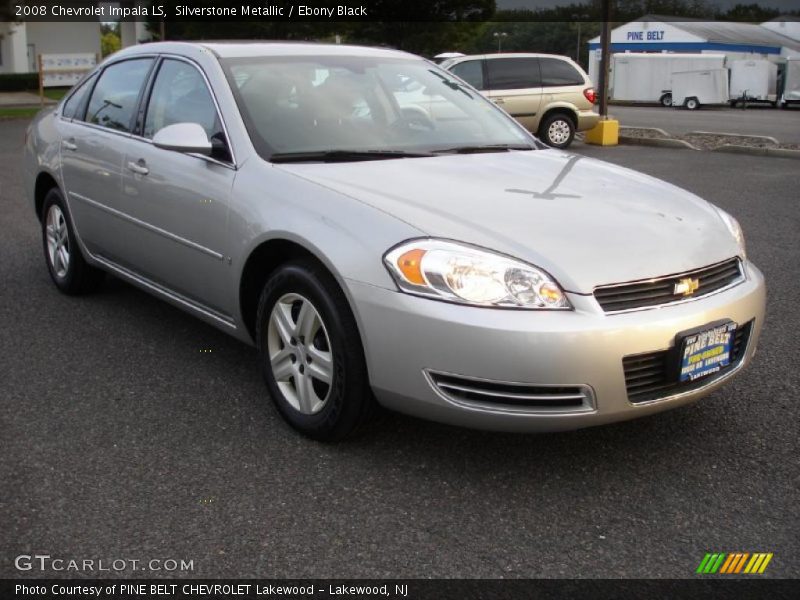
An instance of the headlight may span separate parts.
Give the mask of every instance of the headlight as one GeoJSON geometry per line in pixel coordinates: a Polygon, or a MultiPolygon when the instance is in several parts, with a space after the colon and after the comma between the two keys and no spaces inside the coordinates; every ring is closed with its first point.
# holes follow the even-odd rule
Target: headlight
{"type": "Polygon", "coordinates": [[[529,309],[572,309],[571,305],[557,283],[545,272],[529,264],[484,250],[452,242],[431,239],[409,241],[390,250],[384,257],[385,263],[401,290],[412,294],[477,306],[506,307],[529,309]]]}
{"type": "Polygon", "coordinates": [[[717,207],[715,207],[720,217],[723,221],[741,249],[742,255],[744,257],[746,253],[744,236],[742,228],[736,219],[728,213],[717,207]]]}

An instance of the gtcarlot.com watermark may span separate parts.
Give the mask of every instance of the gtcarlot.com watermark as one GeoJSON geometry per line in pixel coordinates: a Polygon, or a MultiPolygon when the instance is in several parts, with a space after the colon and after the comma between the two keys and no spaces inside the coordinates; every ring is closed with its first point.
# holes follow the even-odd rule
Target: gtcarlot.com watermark
{"type": "Polygon", "coordinates": [[[23,554],[16,557],[14,561],[15,568],[19,571],[88,573],[145,571],[160,572],[194,572],[194,561],[181,559],[152,559],[144,560],[123,558],[109,559],[95,559],[55,557],[47,554],[23,554]]]}

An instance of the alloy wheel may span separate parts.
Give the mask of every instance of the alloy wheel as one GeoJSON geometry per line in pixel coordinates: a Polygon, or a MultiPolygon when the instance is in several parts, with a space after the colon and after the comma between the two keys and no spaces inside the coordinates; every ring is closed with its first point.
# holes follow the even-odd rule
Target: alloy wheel
{"type": "Polygon", "coordinates": [[[317,414],[325,405],[331,393],[334,370],[334,361],[327,329],[317,309],[308,299],[298,293],[289,293],[280,297],[274,306],[270,315],[267,334],[267,355],[275,382],[289,404],[303,415],[317,414]]]}
{"type": "Polygon", "coordinates": [[[48,259],[53,271],[58,278],[62,278],[66,277],[69,267],[70,261],[70,254],[68,230],[66,219],[61,209],[58,205],[54,204],[48,209],[46,220],[46,228],[48,259]]]}

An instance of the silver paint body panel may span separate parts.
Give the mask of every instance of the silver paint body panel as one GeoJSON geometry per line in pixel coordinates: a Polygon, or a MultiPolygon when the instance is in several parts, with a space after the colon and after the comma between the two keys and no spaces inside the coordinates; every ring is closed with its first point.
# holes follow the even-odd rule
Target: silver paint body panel
{"type": "Polygon", "coordinates": [[[360,329],[372,386],[380,402],[396,410],[444,422],[480,428],[529,431],[575,428],[637,417],[696,400],[723,384],[720,380],[693,392],[642,405],[627,402],[621,357],[670,348],[676,333],[722,319],[755,323],[742,366],[751,360],[764,319],[765,285],[759,270],[745,259],[745,281],[720,293],[672,306],[613,315],[605,315],[591,295],[595,287],[687,271],[736,256],[740,250],[712,205],[677,187],[630,170],[556,150],[463,155],[344,163],[271,164],[256,154],[216,55],[239,56],[290,53],[341,53],[407,55],[386,50],[296,44],[198,44],[166,43],[129,48],[113,56],[112,61],[139,55],[177,56],[198,66],[210,86],[235,155],[233,164],[156,148],[146,139],[63,119],[58,108],[35,119],[25,151],[24,169],[31,206],[37,177],[47,172],[62,188],[86,259],[251,344],[241,311],[239,285],[246,260],[262,243],[280,238],[303,246],[327,266],[347,296],[360,329]],[[567,291],[575,311],[522,311],[461,306],[400,293],[382,262],[383,253],[404,240],[428,236],[467,242],[521,259],[546,269],[567,291]],[[471,408],[454,404],[436,392],[425,375],[430,370],[468,377],[536,384],[590,386],[594,395],[594,411],[542,414],[471,408]],[[146,176],[127,168],[128,163],[147,165],[146,176]],[[75,151],[62,147],[65,140],[78,146],[75,151]]]}

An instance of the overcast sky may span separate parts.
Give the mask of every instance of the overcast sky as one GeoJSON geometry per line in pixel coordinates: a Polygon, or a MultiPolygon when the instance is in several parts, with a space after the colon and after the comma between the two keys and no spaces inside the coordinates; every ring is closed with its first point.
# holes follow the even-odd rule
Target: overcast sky
{"type": "MultiPolygon", "coordinates": [[[[708,5],[715,5],[723,9],[727,9],[739,4],[749,4],[756,3],[765,8],[774,8],[782,11],[797,10],[800,3],[796,0],[707,0],[708,5]]],[[[537,7],[542,8],[581,3],[581,0],[496,0],[497,9],[528,9],[535,10],[537,7]]]]}

